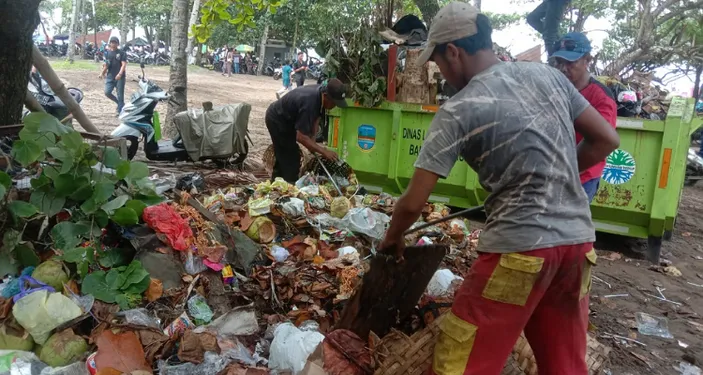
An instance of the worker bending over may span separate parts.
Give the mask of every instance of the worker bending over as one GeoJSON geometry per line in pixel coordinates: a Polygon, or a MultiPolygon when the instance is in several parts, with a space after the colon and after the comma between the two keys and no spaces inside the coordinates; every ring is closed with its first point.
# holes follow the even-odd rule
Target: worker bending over
{"type": "Polygon", "coordinates": [[[404,247],[403,232],[416,221],[439,178],[446,178],[460,156],[476,171],[481,184],[490,194],[486,201],[487,222],[478,245],[479,256],[456,295],[451,311],[441,322],[431,373],[439,375],[498,375],[523,329],[534,352],[541,375],[587,375],[586,350],[591,266],[595,264],[596,256],[592,246],[595,236],[587,197],[579,182],[579,173],[598,163],[619,145],[619,136],[558,70],[542,64],[500,62],[492,51],[491,27],[487,17],[467,3],[452,2],[439,11],[432,23],[426,48],[418,61],[423,64],[429,59],[434,60],[449,83],[460,91],[443,105],[436,114],[415,165],[415,171],[407,190],[395,205],[391,223],[381,247],[385,252],[394,248],[401,257],[404,247]],[[576,146],[575,131],[583,135],[583,141],[576,146]]]}
{"type": "Polygon", "coordinates": [[[275,162],[272,175],[272,180],[277,177],[281,177],[288,182],[293,183],[299,178],[300,162],[300,152],[297,141],[314,153],[318,153],[327,159],[336,160],[337,156],[334,152],[315,142],[315,137],[321,120],[325,114],[325,110],[347,106],[345,99],[346,93],[346,86],[339,80],[335,78],[322,85],[311,85],[300,87],[290,92],[270,105],[266,111],[265,122],[273,143],[275,158],[275,162]]]}
{"type": "MultiPolygon", "coordinates": [[[[590,55],[591,45],[587,37],[583,33],[573,32],[567,34],[556,43],[550,63],[562,72],[591,105],[605,118],[612,127],[616,128],[617,112],[617,105],[612,91],[606,86],[591,76],[589,68],[592,59],[590,55]]],[[[580,173],[580,181],[591,203],[596,194],[606,162],[604,158],[599,163],[580,173]]],[[[583,137],[578,131],[576,135],[576,144],[582,141],[583,137]]]]}

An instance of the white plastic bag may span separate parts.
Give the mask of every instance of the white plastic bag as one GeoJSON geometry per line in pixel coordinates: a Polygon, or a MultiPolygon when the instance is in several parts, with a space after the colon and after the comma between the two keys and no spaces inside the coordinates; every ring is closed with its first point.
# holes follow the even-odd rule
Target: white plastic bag
{"type": "Polygon", "coordinates": [[[80,307],[70,299],[60,293],[50,293],[44,289],[31,293],[17,301],[13,307],[13,315],[19,324],[30,333],[37,344],[44,344],[47,340],[52,330],[64,323],[82,315],[82,311],[80,307]]]}
{"type": "Polygon", "coordinates": [[[300,217],[305,215],[305,205],[303,200],[296,198],[292,198],[287,202],[282,204],[282,209],[285,214],[291,217],[300,217]]]}
{"type": "Polygon", "coordinates": [[[277,263],[278,262],[283,262],[288,258],[290,254],[285,248],[278,246],[273,245],[271,249],[271,254],[277,263]]]}
{"type": "Polygon", "coordinates": [[[454,275],[450,270],[446,269],[440,269],[435,272],[428,285],[427,290],[427,294],[432,297],[442,297],[447,296],[452,293],[450,288],[452,284],[455,280],[464,280],[459,276],[454,275]]]}
{"type": "Polygon", "coordinates": [[[357,250],[354,247],[350,246],[346,246],[337,250],[339,258],[340,257],[342,257],[346,255],[353,254],[359,254],[357,250]]]}
{"type": "Polygon", "coordinates": [[[290,371],[295,375],[299,374],[303,369],[309,356],[325,338],[321,333],[313,331],[302,331],[290,323],[282,323],[274,330],[274,338],[270,350],[269,363],[268,365],[274,375],[284,371],[290,371]]]}

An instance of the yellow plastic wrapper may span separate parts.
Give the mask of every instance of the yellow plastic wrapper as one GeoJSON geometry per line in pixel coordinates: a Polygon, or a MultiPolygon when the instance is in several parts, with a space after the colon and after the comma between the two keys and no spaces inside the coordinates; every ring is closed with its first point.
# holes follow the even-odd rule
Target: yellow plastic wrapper
{"type": "Polygon", "coordinates": [[[60,293],[50,293],[45,290],[39,290],[25,296],[18,300],[14,305],[12,311],[13,315],[18,323],[27,331],[31,334],[36,343],[42,345],[47,341],[52,330],[64,323],[76,318],[83,314],[80,307],[70,299],[60,293]]]}

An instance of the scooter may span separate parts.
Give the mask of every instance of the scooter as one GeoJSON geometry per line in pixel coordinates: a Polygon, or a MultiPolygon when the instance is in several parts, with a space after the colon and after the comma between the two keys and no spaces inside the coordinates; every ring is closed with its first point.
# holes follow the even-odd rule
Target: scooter
{"type": "MultiPolygon", "coordinates": [[[[112,132],[112,136],[126,138],[128,145],[127,155],[130,160],[136,155],[139,146],[140,140],[144,140],[144,151],[148,160],[163,161],[193,161],[191,155],[193,148],[188,146],[180,134],[175,140],[156,140],[154,122],[155,107],[159,102],[168,100],[171,96],[155,83],[145,77],[144,68],[144,62],[140,66],[143,74],[139,76],[139,91],[133,94],[130,102],[122,110],[119,116],[121,124],[112,132]]],[[[248,145],[245,138],[243,149],[238,152],[236,157],[230,154],[213,157],[201,157],[196,160],[203,160],[210,159],[220,167],[224,167],[228,165],[240,165],[246,157],[248,152],[248,145]]],[[[246,112],[247,120],[250,113],[246,112]]],[[[197,144],[194,149],[198,149],[197,144]]]]}
{"type": "Polygon", "coordinates": [[[699,180],[703,179],[703,158],[697,153],[695,149],[689,148],[687,156],[687,161],[685,177],[684,184],[687,186],[691,186],[696,184],[699,180]]]}
{"type": "MultiPolygon", "coordinates": [[[[30,74],[30,78],[28,84],[28,89],[47,113],[62,121],[68,117],[70,113],[68,108],[58,96],[56,96],[46,81],[41,76],[38,72],[30,74]]],[[[80,104],[84,96],[83,92],[79,89],[75,88],[67,88],[70,95],[80,104]]],[[[28,114],[30,111],[25,111],[24,115],[28,114]]],[[[70,124],[70,120],[66,122],[70,124]]]]}
{"type": "Polygon", "coordinates": [[[274,80],[278,80],[282,78],[282,67],[279,67],[275,69],[272,77],[273,77],[274,80]]]}

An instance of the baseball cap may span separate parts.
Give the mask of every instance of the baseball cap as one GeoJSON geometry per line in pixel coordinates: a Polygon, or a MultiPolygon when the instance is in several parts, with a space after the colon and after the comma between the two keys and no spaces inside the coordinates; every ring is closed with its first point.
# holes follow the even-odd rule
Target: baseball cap
{"type": "Polygon", "coordinates": [[[118,38],[113,36],[109,39],[109,43],[113,43],[113,42],[118,44],[120,43],[118,38]]]}
{"type": "Polygon", "coordinates": [[[472,36],[478,33],[477,16],[481,13],[477,8],[467,3],[457,2],[451,2],[440,10],[433,19],[425,48],[418,60],[417,64],[423,65],[431,58],[436,46],[472,36]]]}
{"type": "Polygon", "coordinates": [[[561,58],[571,62],[577,61],[592,50],[591,44],[587,37],[583,33],[577,32],[572,32],[564,35],[561,39],[557,41],[554,49],[555,51],[550,58],[561,58]]]}
{"type": "Polygon", "coordinates": [[[347,86],[340,81],[338,78],[333,78],[328,80],[325,87],[325,91],[328,95],[333,101],[337,107],[346,108],[347,106],[346,98],[347,86]]]}

